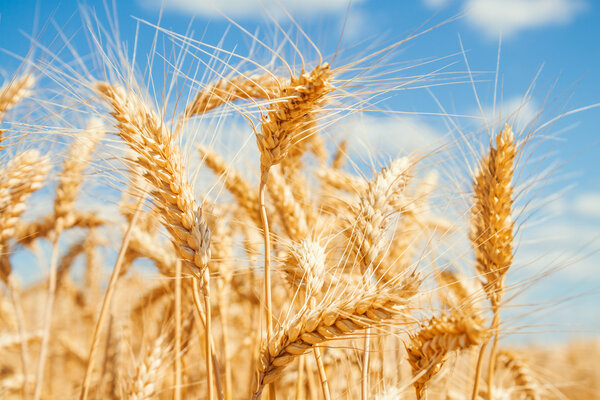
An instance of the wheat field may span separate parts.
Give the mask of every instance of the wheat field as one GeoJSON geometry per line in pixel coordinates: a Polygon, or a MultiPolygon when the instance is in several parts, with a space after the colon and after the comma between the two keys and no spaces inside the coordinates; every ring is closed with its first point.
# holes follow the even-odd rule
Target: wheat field
{"type": "MultiPolygon", "coordinates": [[[[79,57],[77,64],[52,58],[26,59],[0,89],[0,398],[11,399],[364,399],[593,399],[600,390],[600,342],[580,341],[550,347],[505,343],[515,323],[502,317],[514,291],[524,287],[508,283],[518,249],[518,229],[524,218],[523,174],[538,139],[533,131],[518,131],[510,117],[493,122],[479,135],[458,134],[423,151],[391,156],[366,147],[367,159],[347,150],[352,137],[329,133],[345,119],[374,109],[378,99],[401,87],[434,84],[449,78],[436,72],[412,75],[387,60],[411,37],[360,53],[320,54],[319,43],[283,35],[284,51],[245,31],[263,52],[237,53],[182,33],[151,27],[173,45],[171,52],[154,47],[135,61],[109,30],[94,29],[88,24],[92,57],[79,57]],[[154,66],[164,81],[153,82],[154,66]],[[224,147],[220,134],[232,138],[224,147]]],[[[450,79],[467,82],[468,73],[450,79]]]]}

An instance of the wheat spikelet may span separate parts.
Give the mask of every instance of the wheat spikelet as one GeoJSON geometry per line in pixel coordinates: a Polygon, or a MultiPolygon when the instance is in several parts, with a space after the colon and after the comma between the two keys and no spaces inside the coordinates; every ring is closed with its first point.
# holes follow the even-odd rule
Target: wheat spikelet
{"type": "Polygon", "coordinates": [[[408,355],[408,360],[412,368],[415,379],[413,383],[418,400],[424,398],[427,383],[433,376],[437,374],[443,365],[446,357],[450,352],[461,350],[480,344],[488,338],[488,332],[483,326],[483,320],[476,315],[465,315],[457,314],[443,315],[439,317],[434,317],[421,327],[417,334],[411,335],[410,342],[406,347],[408,355]]]}
{"type": "Polygon", "coordinates": [[[306,292],[306,297],[316,296],[320,291],[325,281],[327,272],[325,265],[326,259],[325,248],[320,244],[321,240],[307,238],[294,243],[290,247],[288,256],[282,268],[286,279],[291,286],[296,291],[301,289],[306,292]]]}
{"type": "Polygon", "coordinates": [[[66,215],[73,211],[77,193],[83,180],[83,173],[87,166],[92,153],[96,145],[104,133],[102,122],[98,119],[91,119],[84,133],[78,135],[69,150],[61,172],[58,176],[58,183],[54,205],[54,212],[57,220],[55,229],[58,233],[63,230],[63,221],[66,215]]]}
{"type": "Polygon", "coordinates": [[[401,311],[398,307],[404,306],[415,293],[419,283],[417,277],[411,276],[405,283],[401,289],[381,288],[374,290],[370,288],[358,288],[354,294],[344,296],[340,299],[334,295],[322,302],[314,308],[302,310],[295,316],[283,324],[273,335],[261,352],[258,365],[258,386],[253,396],[259,399],[265,385],[273,382],[279,378],[286,367],[297,357],[310,351],[313,347],[325,341],[340,338],[354,334],[361,330],[378,326],[391,319],[401,311]]]}

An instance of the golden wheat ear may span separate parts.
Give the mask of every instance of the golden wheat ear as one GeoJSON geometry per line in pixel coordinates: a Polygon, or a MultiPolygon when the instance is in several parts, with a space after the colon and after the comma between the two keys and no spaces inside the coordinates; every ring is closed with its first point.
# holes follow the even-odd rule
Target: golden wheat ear
{"type": "Polygon", "coordinates": [[[23,99],[30,95],[32,88],[36,81],[35,77],[29,73],[9,82],[0,88],[0,123],[4,115],[7,112],[23,99]]]}
{"type": "Polygon", "coordinates": [[[178,255],[189,269],[201,277],[205,271],[209,255],[210,232],[202,216],[202,209],[197,204],[191,187],[185,178],[181,162],[183,158],[180,150],[160,117],[143,102],[139,97],[119,86],[114,86],[104,83],[97,83],[96,88],[103,98],[108,101],[112,108],[112,114],[117,122],[118,134],[135,153],[137,157],[135,161],[143,170],[144,176],[151,186],[151,192],[157,212],[163,220],[165,226],[170,233],[178,255]]]}
{"type": "Polygon", "coordinates": [[[292,147],[299,139],[298,135],[305,133],[314,120],[310,116],[317,112],[326,100],[327,96],[334,88],[331,83],[331,71],[328,63],[316,66],[310,73],[303,72],[297,77],[293,76],[287,84],[281,87],[280,91],[267,111],[262,117],[260,132],[256,132],[256,139],[260,153],[260,157],[262,181],[267,181],[268,170],[274,165],[279,164],[285,158],[292,147]]]}
{"type": "Polygon", "coordinates": [[[425,399],[427,383],[440,371],[449,353],[466,349],[480,344],[489,337],[489,332],[483,325],[483,320],[478,315],[466,315],[456,313],[431,318],[415,334],[411,335],[409,343],[406,347],[409,362],[412,368],[414,379],[413,384],[418,400],[425,399]]]}
{"type": "Polygon", "coordinates": [[[392,287],[373,288],[364,286],[356,288],[354,292],[328,296],[325,300],[312,307],[304,309],[284,323],[262,349],[257,369],[259,373],[257,388],[254,393],[254,398],[260,398],[265,385],[276,381],[282,374],[284,370],[295,358],[312,350],[314,346],[327,341],[347,337],[364,330],[381,326],[403,312],[403,308],[415,294],[415,288],[419,283],[417,276],[412,276],[402,288],[392,287]]]}
{"type": "Polygon", "coordinates": [[[43,156],[36,150],[26,150],[12,158],[0,172],[0,254],[4,254],[7,250],[7,241],[15,236],[19,222],[20,216],[26,208],[26,202],[30,195],[41,187],[50,169],[50,161],[48,156],[43,156]]]}
{"type": "MultiPolygon", "coordinates": [[[[474,198],[471,215],[471,227],[470,238],[475,254],[475,268],[484,281],[483,286],[491,305],[494,316],[491,325],[491,329],[493,333],[493,342],[488,371],[488,388],[493,387],[493,374],[498,338],[497,330],[500,322],[500,311],[501,303],[504,292],[504,279],[513,261],[513,221],[511,217],[513,205],[513,185],[514,165],[517,152],[513,131],[510,125],[506,124],[498,133],[495,140],[496,148],[491,144],[489,152],[481,161],[474,182],[474,198]]],[[[477,395],[482,361],[486,346],[485,342],[481,349],[476,369],[476,373],[472,398],[475,399],[477,395]]],[[[488,400],[492,400],[492,391],[488,389],[488,400]]]]}
{"type": "Polygon", "coordinates": [[[182,120],[186,120],[195,115],[203,114],[229,102],[242,99],[269,99],[275,96],[285,79],[278,78],[269,73],[265,75],[243,75],[222,79],[214,83],[209,84],[197,93],[193,101],[188,104],[182,116],[182,120]]]}
{"type": "Polygon", "coordinates": [[[540,400],[542,397],[539,385],[534,377],[530,368],[515,352],[508,350],[500,350],[497,355],[496,365],[496,370],[501,370],[503,369],[508,371],[516,384],[515,391],[520,392],[525,400],[540,400]]]}
{"type": "Polygon", "coordinates": [[[89,163],[92,153],[104,134],[104,127],[100,119],[91,119],[88,124],[86,130],[78,135],[69,150],[64,163],[63,168],[58,177],[58,183],[54,205],[54,213],[57,220],[55,229],[59,231],[63,229],[64,220],[68,214],[73,212],[76,199],[79,189],[83,181],[83,174],[89,163]]]}

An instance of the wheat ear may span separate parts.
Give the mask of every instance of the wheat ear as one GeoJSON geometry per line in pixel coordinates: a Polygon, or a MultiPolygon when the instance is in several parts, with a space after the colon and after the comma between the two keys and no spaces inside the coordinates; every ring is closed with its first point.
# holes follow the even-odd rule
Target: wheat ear
{"type": "Polygon", "coordinates": [[[136,369],[136,374],[130,389],[128,398],[132,400],[147,400],[153,398],[158,391],[159,387],[160,369],[170,351],[170,347],[167,343],[167,336],[162,334],[155,339],[147,354],[139,364],[136,369]]]}
{"type": "Polygon", "coordinates": [[[394,213],[396,210],[394,205],[398,197],[404,190],[409,177],[411,163],[408,158],[398,158],[376,175],[365,187],[357,204],[352,207],[352,214],[348,221],[349,228],[346,232],[349,237],[351,247],[357,256],[359,262],[362,266],[365,274],[370,268],[380,277],[384,277],[386,272],[383,268],[383,260],[386,241],[384,237],[394,213]]]}
{"type": "MultiPolygon", "coordinates": [[[[40,238],[49,238],[54,231],[55,217],[53,212],[36,221],[28,223],[20,223],[15,230],[15,236],[21,245],[30,246],[36,240],[40,238]]],[[[106,223],[106,220],[92,212],[74,210],[63,218],[61,226],[65,230],[74,227],[89,229],[95,228],[106,223]]]]}
{"type": "MultiPolygon", "coordinates": [[[[496,136],[496,147],[491,146],[489,153],[481,160],[474,184],[474,203],[472,209],[470,238],[475,252],[476,268],[484,280],[484,289],[490,301],[493,312],[493,320],[491,326],[493,334],[493,341],[488,372],[488,399],[492,400],[493,372],[497,347],[499,317],[500,307],[504,290],[504,278],[513,260],[513,222],[511,218],[513,199],[513,189],[512,182],[514,171],[514,163],[517,152],[512,127],[507,124],[496,136]]],[[[476,374],[472,399],[476,398],[480,376],[481,364],[486,345],[484,344],[481,349],[476,369],[476,374]]]]}
{"type": "Polygon", "coordinates": [[[194,100],[187,105],[182,117],[184,121],[195,115],[202,114],[229,102],[241,99],[268,99],[278,92],[282,81],[271,74],[266,75],[254,75],[248,76],[242,75],[227,79],[222,79],[214,83],[208,85],[198,92],[194,100]]]}
{"type": "Polygon", "coordinates": [[[286,182],[281,172],[277,169],[273,169],[270,174],[268,184],[268,191],[278,212],[285,230],[289,238],[296,242],[304,239],[309,235],[308,220],[305,211],[294,196],[289,186],[286,182]]]}
{"type": "Polygon", "coordinates": [[[294,317],[283,324],[274,334],[261,351],[258,366],[258,385],[252,398],[260,398],[264,386],[277,380],[281,375],[286,367],[298,356],[306,353],[322,342],[355,334],[359,331],[379,326],[393,318],[416,292],[419,282],[416,277],[411,276],[400,289],[388,287],[375,289],[368,287],[357,288],[353,295],[337,296],[333,295],[323,301],[315,308],[306,308],[302,310],[294,317]]]}
{"type": "MultiPolygon", "coordinates": [[[[7,252],[7,244],[8,240],[16,235],[16,229],[19,224],[20,216],[26,207],[26,202],[30,195],[41,187],[46,176],[50,168],[49,158],[40,154],[37,150],[26,150],[12,158],[0,172],[0,254],[7,252]]],[[[0,278],[3,280],[7,279],[11,271],[4,271],[0,268],[0,278]]]]}
{"type": "MultiPolygon", "coordinates": [[[[202,215],[202,207],[197,205],[191,186],[184,176],[184,170],[181,164],[183,157],[174,137],[167,129],[162,119],[135,94],[127,91],[122,87],[101,82],[96,84],[96,89],[112,107],[112,114],[117,122],[118,134],[136,155],[135,161],[143,170],[144,176],[151,186],[150,192],[158,215],[162,216],[163,224],[169,232],[178,256],[183,260],[184,264],[202,284],[201,288],[203,293],[206,317],[206,331],[205,346],[207,350],[206,365],[210,373],[212,367],[210,342],[211,334],[210,285],[207,264],[210,257],[210,233],[202,215]]],[[[212,399],[213,387],[212,375],[207,373],[207,381],[209,392],[209,400],[212,399]]]]}
{"type": "Polygon", "coordinates": [[[0,88],[0,123],[4,115],[7,112],[23,99],[29,95],[31,89],[35,83],[36,79],[32,74],[26,73],[20,77],[9,82],[0,88]]]}
{"type": "Polygon", "coordinates": [[[98,119],[91,119],[88,123],[87,129],[83,133],[78,135],[69,150],[61,171],[58,176],[58,185],[56,191],[56,197],[54,203],[54,212],[56,220],[55,230],[60,231],[64,229],[64,221],[67,215],[73,211],[77,195],[83,179],[83,174],[89,162],[92,152],[104,133],[102,121],[98,119]]]}
{"type": "Polygon", "coordinates": [[[439,317],[434,317],[424,324],[418,332],[410,337],[410,342],[406,347],[408,355],[408,360],[412,368],[415,379],[413,383],[418,400],[424,399],[426,386],[433,376],[439,372],[447,355],[451,352],[468,348],[482,343],[488,336],[488,331],[484,328],[482,319],[476,315],[464,315],[457,313],[449,315],[443,315],[439,317]]]}
{"type": "Polygon", "coordinates": [[[536,382],[531,373],[530,369],[524,361],[517,356],[513,351],[505,350],[499,350],[497,357],[497,364],[510,371],[517,386],[517,388],[524,396],[524,400],[540,400],[541,398],[536,382]]]}

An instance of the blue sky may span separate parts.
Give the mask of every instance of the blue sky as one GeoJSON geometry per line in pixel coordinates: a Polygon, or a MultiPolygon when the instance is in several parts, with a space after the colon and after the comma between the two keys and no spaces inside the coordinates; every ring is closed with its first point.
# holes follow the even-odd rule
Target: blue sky
{"type": "MultiPolygon", "coordinates": [[[[449,57],[420,71],[447,65],[449,70],[465,72],[468,66],[475,74],[477,93],[487,116],[491,114],[497,56],[501,39],[497,102],[507,112],[521,104],[520,120],[527,121],[544,109],[538,126],[563,112],[600,103],[600,3],[590,0],[437,0],[402,1],[363,0],[353,2],[348,12],[341,47],[364,46],[372,43],[389,44],[442,22],[447,23],[401,46],[393,58],[394,62],[449,57]],[[527,103],[522,98],[535,78],[535,88],[527,103]]],[[[539,150],[561,166],[548,185],[538,194],[543,200],[568,187],[572,187],[543,209],[542,215],[554,215],[548,221],[523,229],[524,243],[519,249],[522,265],[541,255],[546,266],[565,265],[573,258],[600,250],[600,107],[563,118],[542,132],[548,135],[560,134],[560,138],[545,142],[539,150]]],[[[283,9],[287,9],[326,55],[335,51],[348,6],[347,0],[262,0],[224,0],[211,2],[200,0],[167,0],[162,3],[163,9],[160,26],[181,34],[191,29],[193,37],[216,45],[230,25],[220,12],[229,16],[251,31],[268,32],[274,29],[273,19],[286,29],[291,25],[283,9]]],[[[62,39],[55,41],[58,28],[84,58],[89,50],[84,26],[78,11],[79,4],[95,9],[104,25],[107,20],[103,2],[78,3],[68,0],[59,3],[29,0],[0,0],[0,67],[0,80],[10,76],[31,47],[30,37],[41,36],[40,42],[62,57],[69,58],[62,39]]],[[[520,302],[589,293],[553,309],[553,318],[534,320],[533,323],[560,324],[559,330],[600,332],[600,313],[596,310],[600,300],[600,255],[592,253],[574,266],[559,271],[531,290],[520,302]],[[569,329],[570,323],[583,325],[569,329]]],[[[427,115],[441,112],[437,100],[448,113],[478,116],[479,110],[470,84],[466,82],[459,85],[432,87],[427,90],[394,93],[381,107],[420,114],[400,121],[374,118],[368,122],[376,128],[395,131],[399,136],[411,129],[436,136],[452,125],[447,118],[427,115]]],[[[138,22],[134,17],[154,23],[159,22],[160,0],[117,1],[116,15],[120,37],[131,48],[138,27],[140,55],[153,36],[155,30],[138,22]]],[[[230,29],[223,46],[243,53],[251,40],[237,29],[230,29]]],[[[456,118],[455,122],[466,129],[482,130],[481,120],[456,118]]],[[[387,150],[414,144],[378,136],[387,150]]],[[[519,278],[531,272],[535,265],[515,273],[519,278]]],[[[303,39],[302,49],[315,56],[303,39]]]]}

